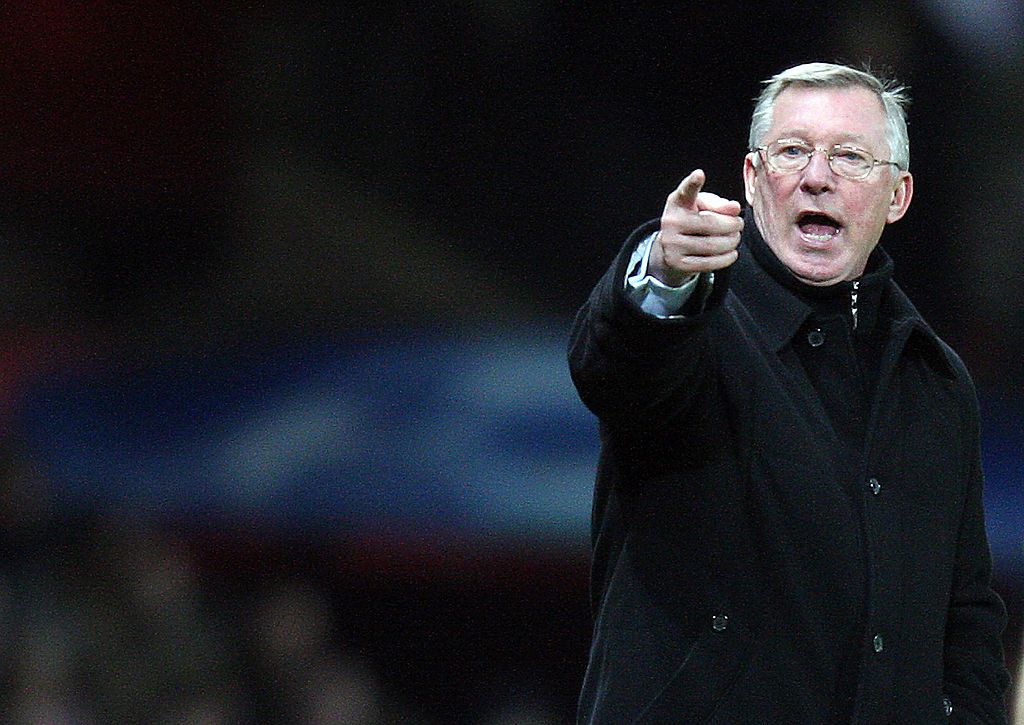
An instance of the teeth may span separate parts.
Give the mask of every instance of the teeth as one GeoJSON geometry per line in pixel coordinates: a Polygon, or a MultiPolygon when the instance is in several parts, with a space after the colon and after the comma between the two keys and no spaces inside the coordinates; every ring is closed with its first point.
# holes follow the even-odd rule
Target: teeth
{"type": "Polygon", "coordinates": [[[809,241],[821,243],[825,243],[835,238],[839,233],[841,229],[838,225],[822,217],[806,217],[798,223],[801,234],[809,241]]]}

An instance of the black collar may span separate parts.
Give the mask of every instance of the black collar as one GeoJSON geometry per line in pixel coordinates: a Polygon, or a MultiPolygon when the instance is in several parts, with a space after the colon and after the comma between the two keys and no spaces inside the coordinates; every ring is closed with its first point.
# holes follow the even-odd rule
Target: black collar
{"type": "MultiPolygon", "coordinates": [[[[745,213],[745,225],[739,249],[739,258],[730,271],[729,287],[735,292],[774,352],[778,352],[791,342],[818,305],[814,301],[841,298],[846,305],[853,283],[846,282],[826,287],[816,287],[802,283],[789,272],[764,241],[748,208],[745,213]]],[[[955,376],[955,364],[948,349],[925,322],[914,306],[892,279],[893,261],[880,245],[873,251],[861,286],[871,290],[871,319],[869,324],[882,326],[881,332],[896,338],[902,349],[912,338],[921,342],[928,357],[939,364],[946,374],[955,376]]]]}
{"type": "Polygon", "coordinates": [[[826,286],[814,286],[799,280],[777,257],[763,238],[753,221],[752,214],[748,213],[745,241],[759,265],[784,287],[795,295],[819,317],[842,316],[856,331],[859,336],[865,336],[871,333],[876,323],[888,283],[891,279],[894,265],[887,253],[879,246],[875,247],[868,259],[865,273],[855,281],[845,281],[826,286]],[[857,311],[854,319],[853,308],[857,311]]]}

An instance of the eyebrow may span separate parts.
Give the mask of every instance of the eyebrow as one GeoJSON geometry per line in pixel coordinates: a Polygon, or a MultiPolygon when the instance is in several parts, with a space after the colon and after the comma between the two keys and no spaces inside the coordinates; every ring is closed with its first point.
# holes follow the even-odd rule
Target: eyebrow
{"type": "MultiPolygon", "coordinates": [[[[838,140],[833,142],[833,144],[841,144],[852,143],[859,144],[866,147],[869,144],[867,138],[861,134],[851,133],[839,134],[838,140]]],[[[795,139],[808,140],[811,134],[804,129],[792,130],[794,131],[785,132],[778,136],[778,139],[795,139]]]]}

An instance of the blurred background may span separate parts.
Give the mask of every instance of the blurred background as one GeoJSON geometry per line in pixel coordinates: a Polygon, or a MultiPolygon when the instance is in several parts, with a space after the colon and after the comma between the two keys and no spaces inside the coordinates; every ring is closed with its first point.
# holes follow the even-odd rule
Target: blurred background
{"type": "Polygon", "coordinates": [[[570,318],[631,228],[660,213],[665,195],[695,166],[707,170],[709,191],[742,199],[740,171],[750,110],[762,78],[806,60],[868,61],[909,85],[915,199],[909,215],[885,236],[899,280],[938,332],[962,354],[977,379],[983,408],[988,520],[998,586],[1012,612],[1005,644],[1012,663],[1019,662],[1024,598],[1024,280],[1020,272],[1024,61],[1024,12],[1018,2],[947,0],[758,3],[572,4],[540,0],[468,0],[446,3],[130,3],[50,1],[0,7],[0,427],[0,720],[15,723],[467,723],[540,725],[570,723],[588,646],[588,522],[597,425],[575,397],[563,360],[570,318]]]}

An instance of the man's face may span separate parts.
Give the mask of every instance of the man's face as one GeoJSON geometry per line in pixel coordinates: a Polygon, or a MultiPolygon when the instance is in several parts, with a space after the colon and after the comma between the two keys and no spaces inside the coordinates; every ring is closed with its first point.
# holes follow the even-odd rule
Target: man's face
{"type": "MultiPolygon", "coordinates": [[[[911,175],[888,165],[877,165],[865,179],[851,180],[833,173],[823,152],[814,153],[807,167],[796,173],[781,174],[768,167],[759,152],[750,152],[744,162],[745,193],[759,230],[774,253],[800,280],[813,285],[829,285],[859,277],[886,224],[902,219],[909,205],[913,187],[911,175]]],[[[779,139],[801,139],[818,148],[830,149],[837,144],[849,144],[868,151],[878,160],[892,159],[885,136],[886,120],[881,102],[873,92],[863,87],[825,88],[790,86],[776,98],[771,127],[761,142],[762,146],[779,139]]]]}

